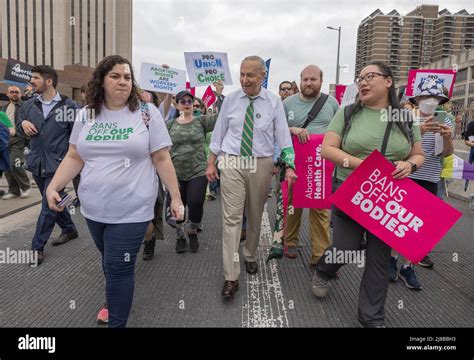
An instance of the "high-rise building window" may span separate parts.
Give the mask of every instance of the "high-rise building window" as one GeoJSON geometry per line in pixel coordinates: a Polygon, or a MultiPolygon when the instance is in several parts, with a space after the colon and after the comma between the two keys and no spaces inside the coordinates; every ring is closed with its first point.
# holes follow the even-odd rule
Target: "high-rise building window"
{"type": "Polygon", "coordinates": [[[456,82],[458,82],[465,81],[467,78],[467,72],[468,68],[460,70],[456,73],[456,82]]]}

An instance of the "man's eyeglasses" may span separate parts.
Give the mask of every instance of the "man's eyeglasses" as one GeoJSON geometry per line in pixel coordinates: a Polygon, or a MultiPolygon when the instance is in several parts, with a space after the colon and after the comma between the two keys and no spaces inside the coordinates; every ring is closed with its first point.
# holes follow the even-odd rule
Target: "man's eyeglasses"
{"type": "Polygon", "coordinates": [[[179,99],[179,104],[184,105],[190,105],[194,103],[192,102],[194,101],[190,100],[181,99],[180,101],[179,99]]]}
{"type": "Polygon", "coordinates": [[[363,80],[366,80],[367,82],[368,83],[372,81],[375,77],[379,76],[388,77],[388,75],[376,72],[370,72],[368,73],[362,77],[357,77],[355,80],[356,85],[359,86],[360,86],[363,80]]]}
{"type": "Polygon", "coordinates": [[[10,94],[20,94],[20,91],[9,91],[10,94]]]}
{"type": "Polygon", "coordinates": [[[280,92],[290,92],[292,89],[293,88],[280,88],[280,92]]]}

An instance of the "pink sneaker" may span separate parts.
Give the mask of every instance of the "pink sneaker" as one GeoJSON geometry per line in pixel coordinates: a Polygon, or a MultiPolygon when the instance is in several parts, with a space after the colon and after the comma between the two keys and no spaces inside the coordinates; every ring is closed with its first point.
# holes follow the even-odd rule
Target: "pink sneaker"
{"type": "Polygon", "coordinates": [[[98,313],[97,318],[97,319],[98,324],[105,325],[103,324],[108,324],[108,315],[109,317],[108,311],[107,304],[105,304],[98,313]]]}

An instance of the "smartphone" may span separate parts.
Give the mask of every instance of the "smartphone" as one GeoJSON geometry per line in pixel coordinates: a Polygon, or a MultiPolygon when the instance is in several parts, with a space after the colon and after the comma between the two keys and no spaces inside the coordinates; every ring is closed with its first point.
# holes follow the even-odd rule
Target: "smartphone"
{"type": "Polygon", "coordinates": [[[433,116],[433,120],[435,123],[444,124],[445,124],[445,120],[447,116],[447,112],[445,111],[436,111],[433,116]]]}
{"type": "Polygon", "coordinates": [[[55,204],[59,207],[66,207],[70,205],[73,201],[74,200],[71,195],[65,192],[63,192],[60,194],[62,199],[55,204]]]}

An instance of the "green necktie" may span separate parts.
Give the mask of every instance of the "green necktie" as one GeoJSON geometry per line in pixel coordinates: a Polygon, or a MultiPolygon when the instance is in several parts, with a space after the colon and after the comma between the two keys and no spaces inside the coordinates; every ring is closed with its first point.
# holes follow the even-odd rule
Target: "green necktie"
{"type": "Polygon", "coordinates": [[[248,97],[250,102],[248,106],[246,111],[243,129],[242,135],[241,148],[240,152],[241,156],[252,157],[253,132],[253,127],[254,117],[253,119],[254,112],[253,103],[256,98],[252,98],[248,97]]]}

